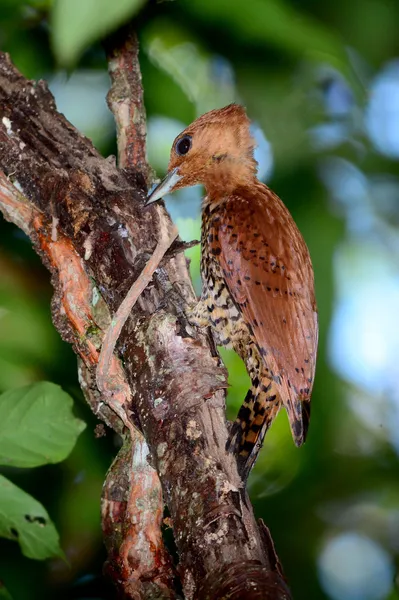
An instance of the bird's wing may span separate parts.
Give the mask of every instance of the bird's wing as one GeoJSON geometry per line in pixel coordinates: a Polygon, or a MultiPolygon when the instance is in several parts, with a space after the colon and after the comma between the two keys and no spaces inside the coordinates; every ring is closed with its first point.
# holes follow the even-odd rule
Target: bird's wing
{"type": "Polygon", "coordinates": [[[248,193],[230,197],[222,206],[214,243],[221,249],[216,253],[231,294],[241,310],[246,320],[252,327],[254,337],[270,375],[279,386],[282,401],[287,410],[294,438],[298,445],[302,444],[306,435],[310,411],[310,398],[314,377],[318,335],[317,312],[314,294],[314,282],[312,265],[307,247],[289,211],[277,196],[263,184],[259,184],[248,198],[248,193]]]}

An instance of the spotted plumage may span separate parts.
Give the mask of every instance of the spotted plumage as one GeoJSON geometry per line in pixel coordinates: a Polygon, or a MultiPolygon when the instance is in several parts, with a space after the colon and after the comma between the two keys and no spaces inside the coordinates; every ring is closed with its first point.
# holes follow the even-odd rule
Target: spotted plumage
{"type": "Polygon", "coordinates": [[[310,415],[310,397],[313,384],[317,343],[317,315],[314,294],[313,271],[307,247],[288,210],[277,196],[266,186],[256,179],[256,164],[253,158],[253,141],[249,133],[248,120],[242,107],[231,106],[205,114],[185,130],[176,140],[185,151],[183,157],[172,150],[170,172],[179,177],[173,188],[201,181],[207,190],[202,213],[202,248],[201,269],[203,288],[199,304],[189,312],[189,319],[199,327],[210,326],[217,344],[234,350],[243,358],[251,380],[251,386],[232,428],[228,447],[237,453],[240,473],[246,478],[255,460],[266,431],[282,406],[286,407],[294,440],[298,446],[305,441],[310,415]]]}

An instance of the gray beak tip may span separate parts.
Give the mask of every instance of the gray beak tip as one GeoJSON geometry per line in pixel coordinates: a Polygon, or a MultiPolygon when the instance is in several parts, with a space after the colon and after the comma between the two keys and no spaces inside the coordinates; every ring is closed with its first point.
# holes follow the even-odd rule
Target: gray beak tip
{"type": "Polygon", "coordinates": [[[167,174],[165,178],[150,192],[145,203],[145,206],[160,200],[162,197],[172,191],[177,182],[183,177],[177,173],[179,169],[175,168],[167,174]]]}
{"type": "Polygon", "coordinates": [[[161,200],[162,196],[159,196],[157,193],[156,194],[158,185],[152,192],[148,194],[144,204],[144,206],[147,206],[160,200],[161,200]]]}

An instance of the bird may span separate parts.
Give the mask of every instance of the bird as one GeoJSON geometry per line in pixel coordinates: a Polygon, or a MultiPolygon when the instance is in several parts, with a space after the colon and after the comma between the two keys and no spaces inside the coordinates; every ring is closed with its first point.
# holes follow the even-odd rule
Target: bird
{"type": "Polygon", "coordinates": [[[315,373],[318,336],[318,318],[314,286],[314,273],[308,248],[287,207],[271,189],[257,178],[257,163],[254,157],[255,142],[250,132],[250,121],[243,106],[235,103],[203,114],[176,137],[172,146],[167,175],[147,197],[146,205],[158,201],[166,194],[187,186],[202,184],[206,190],[202,203],[201,258],[202,292],[199,301],[187,311],[189,322],[199,328],[210,327],[216,344],[235,351],[243,360],[252,383],[230,431],[226,449],[236,453],[239,474],[245,482],[261,448],[265,434],[281,408],[286,409],[294,442],[298,446],[303,445],[308,432],[311,396],[315,373]]]}

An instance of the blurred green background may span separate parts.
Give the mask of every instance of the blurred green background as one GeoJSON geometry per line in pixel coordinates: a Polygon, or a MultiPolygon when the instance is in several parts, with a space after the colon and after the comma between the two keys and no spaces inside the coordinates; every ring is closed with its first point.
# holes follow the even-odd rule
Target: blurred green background
{"type": "MultiPolygon", "coordinates": [[[[0,49],[9,52],[15,64],[28,78],[47,78],[60,110],[106,155],[115,153],[114,123],[104,101],[109,82],[100,36],[134,16],[141,43],[141,62],[148,120],[148,158],[160,177],[165,171],[174,136],[203,111],[237,101],[247,106],[258,144],[259,176],[277,192],[291,210],[309,246],[314,265],[320,320],[320,343],[309,436],[303,449],[294,447],[284,411],[273,425],[249,484],[256,513],[268,523],[295,600],[393,600],[399,598],[397,573],[399,554],[399,218],[399,3],[395,0],[181,0],[160,2],[91,0],[0,0],[0,49]]],[[[50,279],[22,233],[0,218],[0,392],[44,378],[61,385],[76,399],[76,413],[89,424],[69,458],[62,464],[25,471],[4,469],[5,475],[43,502],[58,527],[69,564],[56,560],[43,563],[23,558],[16,543],[0,539],[0,576],[15,600],[113,598],[113,591],[100,575],[105,554],[101,542],[99,507],[102,480],[119,443],[112,434],[96,440],[93,432],[95,421],[84,402],[77,383],[76,360],[69,347],[60,340],[50,321],[50,279]]],[[[198,236],[201,189],[194,188],[177,193],[166,203],[185,240],[198,236]]],[[[249,386],[245,370],[235,355],[223,353],[230,372],[229,415],[233,419],[249,386]]],[[[193,276],[199,290],[199,248],[190,251],[193,276]]]]}

